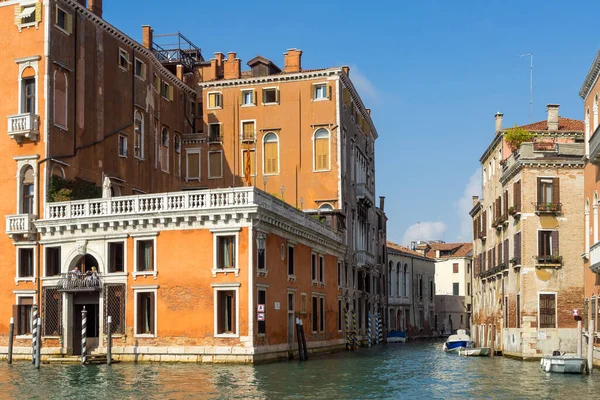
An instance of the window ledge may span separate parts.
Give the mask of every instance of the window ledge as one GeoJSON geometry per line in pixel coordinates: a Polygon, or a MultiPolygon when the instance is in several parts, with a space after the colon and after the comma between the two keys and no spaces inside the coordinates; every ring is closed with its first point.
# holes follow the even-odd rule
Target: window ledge
{"type": "Polygon", "coordinates": [[[239,268],[214,268],[210,271],[212,271],[213,277],[216,277],[218,273],[221,273],[227,275],[227,273],[234,273],[237,278],[239,275],[239,268]]]}
{"type": "Polygon", "coordinates": [[[269,103],[262,103],[262,105],[266,106],[277,105],[280,103],[276,102],[271,102],[269,103]]]}
{"type": "Polygon", "coordinates": [[[330,99],[326,97],[324,98],[315,98],[311,100],[314,102],[326,101],[330,99]]]}
{"type": "Polygon", "coordinates": [[[242,108],[249,107],[254,107],[257,105],[255,104],[242,104],[241,106],[242,108]]]}
{"type": "Polygon", "coordinates": [[[317,284],[321,287],[325,287],[325,282],[322,281],[317,284]]]}
{"type": "Polygon", "coordinates": [[[296,276],[294,275],[288,275],[287,280],[289,282],[295,282],[296,280],[296,276]]]}
{"type": "Polygon", "coordinates": [[[18,286],[19,282],[35,282],[35,278],[33,277],[15,277],[15,279],[14,280],[16,285],[18,286]]]}
{"type": "Polygon", "coordinates": [[[133,271],[132,274],[134,280],[136,280],[138,276],[153,276],[155,280],[156,278],[157,280],[157,271],[133,271]]]}
{"type": "Polygon", "coordinates": [[[268,276],[268,270],[266,269],[257,269],[257,277],[263,276],[266,277],[268,276]]]}
{"type": "Polygon", "coordinates": [[[277,173],[263,173],[263,176],[277,176],[279,175],[278,171],[277,173]]]}
{"type": "Polygon", "coordinates": [[[158,337],[154,334],[134,334],[134,338],[153,338],[158,337]]]}
{"type": "Polygon", "coordinates": [[[34,26],[35,26],[36,29],[38,29],[39,22],[38,21],[34,21],[36,22],[32,22],[23,24],[17,24],[17,26],[20,32],[23,28],[28,28],[34,26]]]}
{"type": "Polygon", "coordinates": [[[312,286],[316,286],[320,283],[318,281],[314,280],[311,281],[312,286]]]}
{"type": "Polygon", "coordinates": [[[332,171],[330,167],[329,169],[322,169],[316,170],[318,169],[313,169],[313,171],[311,172],[315,173],[330,172],[332,171]]]}
{"type": "MultiPolygon", "coordinates": [[[[108,277],[127,277],[129,273],[125,272],[109,272],[105,275],[103,276],[108,277]]],[[[140,272],[136,273],[139,274],[143,274],[140,272]]],[[[135,272],[132,272],[132,274],[135,274],[135,272]]]]}
{"type": "Polygon", "coordinates": [[[207,107],[207,110],[217,110],[222,109],[222,107],[207,107]]]}
{"type": "Polygon", "coordinates": [[[68,132],[68,128],[65,126],[55,123],[54,122],[54,126],[58,128],[67,132],[68,132]]]}
{"type": "Polygon", "coordinates": [[[18,340],[32,340],[33,336],[30,334],[26,334],[28,335],[17,335],[14,337],[18,340]]]}
{"type": "Polygon", "coordinates": [[[221,179],[224,177],[222,176],[209,176],[208,179],[211,180],[217,179],[221,179]]]}
{"type": "Polygon", "coordinates": [[[63,28],[58,25],[54,24],[55,28],[68,36],[72,35],[71,34],[71,33],[67,31],[67,30],[63,28]]]}
{"type": "Polygon", "coordinates": [[[239,334],[215,334],[214,337],[217,338],[238,338],[240,337],[239,334]]]}

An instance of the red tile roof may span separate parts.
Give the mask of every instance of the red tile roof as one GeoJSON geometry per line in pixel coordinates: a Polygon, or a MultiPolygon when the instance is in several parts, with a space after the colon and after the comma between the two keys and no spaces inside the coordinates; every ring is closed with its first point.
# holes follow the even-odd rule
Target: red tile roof
{"type": "MultiPolygon", "coordinates": [[[[559,127],[558,131],[576,132],[579,131],[584,132],[584,122],[580,120],[571,119],[569,118],[559,117],[559,127]]],[[[521,128],[531,131],[548,131],[548,125],[547,120],[543,120],[530,124],[521,126],[521,128]]]]}
{"type": "Polygon", "coordinates": [[[412,255],[424,258],[430,258],[418,252],[410,249],[404,246],[388,241],[387,240],[386,246],[391,249],[394,250],[411,255],[412,255]]]}
{"type": "Polygon", "coordinates": [[[437,258],[437,250],[444,251],[451,251],[451,255],[440,255],[439,259],[440,258],[460,257],[464,257],[468,255],[472,250],[472,243],[469,242],[465,243],[429,243],[428,246],[427,257],[433,258],[437,258]]]}

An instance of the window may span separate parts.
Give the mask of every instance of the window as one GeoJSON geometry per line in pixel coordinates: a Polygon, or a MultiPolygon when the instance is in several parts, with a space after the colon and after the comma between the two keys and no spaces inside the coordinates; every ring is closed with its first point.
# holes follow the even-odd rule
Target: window
{"type": "Polygon", "coordinates": [[[236,250],[235,246],[236,242],[236,237],[232,235],[233,236],[217,236],[217,269],[229,269],[236,268],[236,250]]]}
{"type": "Polygon", "coordinates": [[[313,333],[317,333],[318,329],[318,299],[316,296],[312,296],[312,319],[311,317],[312,324],[312,328],[311,328],[313,333]]]}
{"type": "Polygon", "coordinates": [[[328,85],[326,84],[317,84],[313,85],[314,90],[313,95],[313,100],[324,100],[330,98],[328,91],[328,85]]]}
{"type": "Polygon", "coordinates": [[[141,272],[154,271],[154,239],[148,240],[138,240],[136,248],[137,258],[136,271],[141,272]]]}
{"type": "Polygon", "coordinates": [[[263,140],[264,142],[264,159],[263,164],[264,174],[278,174],[279,170],[279,163],[278,152],[279,148],[278,143],[278,136],[272,132],[265,135],[263,140]]]}
{"type": "Polygon", "coordinates": [[[200,181],[200,149],[186,149],[186,180],[188,181],[192,180],[196,180],[200,181]]]}
{"type": "Polygon", "coordinates": [[[305,293],[301,293],[300,314],[306,314],[307,312],[307,294],[305,293]]]}
{"type": "Polygon", "coordinates": [[[26,214],[34,214],[34,193],[35,195],[34,187],[35,189],[34,180],[34,169],[30,166],[28,166],[23,170],[21,186],[22,196],[21,207],[22,205],[21,213],[26,214]]]}
{"type": "Polygon", "coordinates": [[[46,247],[45,250],[46,255],[45,260],[45,276],[49,277],[59,275],[60,271],[61,253],[61,247],[46,247]]]}
{"type": "Polygon", "coordinates": [[[209,132],[208,138],[209,142],[220,142],[222,139],[222,125],[219,123],[210,123],[212,124],[208,124],[209,132]]]}
{"type": "Polygon", "coordinates": [[[244,165],[244,176],[256,176],[256,153],[255,149],[251,149],[247,150],[242,150],[242,158],[244,165]]]}
{"type": "Polygon", "coordinates": [[[342,285],[342,268],[341,263],[342,262],[338,261],[337,266],[337,283],[340,288],[342,285]]]}
{"type": "Polygon", "coordinates": [[[429,296],[430,300],[433,300],[434,296],[434,284],[433,280],[430,279],[429,282],[429,296]]]}
{"type": "Polygon", "coordinates": [[[288,275],[293,276],[295,275],[295,271],[294,262],[295,262],[294,257],[294,247],[292,246],[288,246],[288,255],[287,259],[288,267],[288,275]]]}
{"type": "Polygon", "coordinates": [[[408,282],[408,265],[406,264],[405,263],[403,273],[404,291],[404,297],[408,297],[409,296],[408,287],[409,289],[408,282]]]}
{"type": "Polygon", "coordinates": [[[34,4],[29,4],[22,6],[17,5],[15,9],[15,18],[14,23],[21,29],[22,27],[36,25],[36,28],[40,21],[41,23],[42,4],[34,4]]]}
{"type": "Polygon", "coordinates": [[[470,296],[471,294],[471,283],[467,283],[467,296],[470,296]]]}
{"type": "Polygon", "coordinates": [[[175,176],[181,176],[181,140],[180,136],[176,134],[174,137],[174,170],[175,176]]]}
{"type": "Polygon", "coordinates": [[[556,328],[556,294],[539,294],[539,312],[540,320],[539,325],[540,329],[547,328],[556,328]]]}
{"type": "Polygon", "coordinates": [[[538,194],[537,193],[538,206],[537,210],[540,210],[540,206],[558,206],[560,202],[559,195],[559,178],[537,178],[538,194]]]}
{"type": "Polygon", "coordinates": [[[244,90],[242,91],[240,96],[241,96],[240,102],[242,106],[252,106],[256,104],[255,99],[256,95],[254,90],[250,89],[251,90],[244,90]]]}
{"type": "Polygon", "coordinates": [[[36,106],[36,81],[35,77],[28,77],[22,79],[23,107],[23,113],[28,113],[35,114],[36,106]]]}
{"type": "Polygon", "coordinates": [[[323,256],[319,256],[319,279],[321,283],[324,283],[324,258],[323,256]]]}
{"type": "Polygon", "coordinates": [[[342,300],[340,299],[338,299],[338,305],[337,324],[337,328],[340,333],[342,330],[342,319],[343,311],[342,300]]]}
{"type": "Polygon", "coordinates": [[[155,299],[156,293],[155,291],[149,292],[142,292],[136,291],[135,297],[136,307],[136,328],[135,335],[152,336],[156,336],[156,323],[155,319],[156,313],[156,308],[155,299]]]}
{"type": "Polygon", "coordinates": [[[119,49],[119,65],[122,69],[127,70],[129,69],[129,63],[130,65],[129,57],[129,53],[123,49],[119,49]]]}
{"type": "MultiPolygon", "coordinates": [[[[257,247],[257,268],[260,270],[266,270],[266,249],[262,249],[257,247]]],[[[263,234],[258,234],[261,235],[263,234]]]]}
{"type": "Polygon", "coordinates": [[[53,104],[54,116],[54,124],[65,130],[67,129],[67,112],[68,108],[67,95],[67,89],[68,85],[66,73],[58,70],[54,71],[54,100],[53,104]]]}
{"type": "Polygon", "coordinates": [[[33,278],[34,274],[34,248],[18,248],[18,257],[19,261],[18,268],[18,278],[33,278]]]}
{"type": "Polygon", "coordinates": [[[317,281],[317,258],[316,254],[311,254],[311,280],[315,282],[317,281]]]}
{"type": "Polygon", "coordinates": [[[453,295],[455,296],[459,296],[459,284],[460,283],[456,282],[454,283],[453,284],[453,295]]]}
{"type": "Polygon", "coordinates": [[[161,81],[157,74],[153,74],[153,85],[154,89],[157,93],[160,92],[161,85],[161,81]]]}
{"type": "MultiPolygon", "coordinates": [[[[259,289],[258,291],[258,295],[257,299],[258,303],[264,306],[266,312],[266,290],[264,289],[259,289]]],[[[263,334],[262,335],[266,334],[266,321],[263,319],[262,321],[260,320],[257,321],[258,333],[259,335],[263,334]]]]}
{"type": "Polygon", "coordinates": [[[167,129],[163,127],[161,131],[161,143],[159,157],[159,162],[161,165],[161,171],[169,173],[169,150],[168,152],[169,144],[169,133],[167,129]]]}
{"type": "Polygon", "coordinates": [[[109,260],[108,271],[110,273],[125,272],[125,264],[124,249],[125,247],[124,242],[109,242],[108,245],[109,260]]]}
{"type": "Polygon", "coordinates": [[[558,239],[558,231],[538,231],[538,257],[559,256],[558,239]]]}
{"type": "Polygon", "coordinates": [[[127,157],[127,138],[124,134],[119,134],[118,137],[118,155],[121,157],[127,157]]]}
{"type": "Polygon", "coordinates": [[[222,151],[209,151],[208,154],[209,163],[208,168],[208,179],[222,178],[222,151]]]}
{"type": "Polygon", "coordinates": [[[143,116],[139,110],[134,111],[134,157],[140,159],[144,159],[144,123],[143,116]]]}
{"type": "Polygon", "coordinates": [[[215,330],[216,336],[220,335],[227,336],[233,336],[238,334],[237,329],[238,319],[237,314],[237,290],[216,290],[216,332],[215,330]]]}
{"type": "Polygon", "coordinates": [[[134,70],[136,77],[141,78],[139,79],[145,80],[146,78],[146,64],[140,60],[136,58],[135,61],[134,70]]]}
{"type": "Polygon", "coordinates": [[[253,121],[243,121],[242,124],[242,141],[254,141],[255,139],[255,122],[253,121]]]}
{"type": "Polygon", "coordinates": [[[32,335],[32,317],[33,301],[33,297],[18,297],[17,301],[17,305],[13,306],[13,311],[14,323],[16,328],[16,332],[17,336],[26,335],[32,335]]]}
{"type": "Polygon", "coordinates": [[[458,274],[459,272],[459,264],[457,263],[453,263],[453,272],[454,274],[458,274]]]}
{"type": "Polygon", "coordinates": [[[222,108],[222,94],[218,92],[210,92],[212,93],[208,93],[208,109],[222,108]]]}
{"type": "Polygon", "coordinates": [[[325,301],[324,297],[320,297],[319,300],[319,314],[320,330],[322,333],[325,329],[325,301]]]}
{"type": "Polygon", "coordinates": [[[172,101],[174,98],[173,86],[162,80],[161,85],[161,96],[166,99],[172,101]]]}
{"type": "Polygon", "coordinates": [[[262,100],[263,104],[277,104],[279,101],[279,90],[276,88],[264,88],[262,92],[262,100]]]}
{"type": "Polygon", "coordinates": [[[329,163],[330,137],[329,131],[325,129],[321,128],[316,131],[314,135],[314,155],[313,166],[315,170],[328,170],[330,167],[329,163]]]}
{"type": "Polygon", "coordinates": [[[517,294],[516,297],[516,327],[519,328],[521,327],[520,308],[520,294],[517,294]]]}

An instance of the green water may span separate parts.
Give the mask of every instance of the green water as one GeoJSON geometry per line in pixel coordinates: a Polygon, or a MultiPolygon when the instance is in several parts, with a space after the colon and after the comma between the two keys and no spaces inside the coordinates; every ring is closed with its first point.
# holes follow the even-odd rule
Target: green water
{"type": "Polygon", "coordinates": [[[354,353],[339,353],[310,360],[304,363],[296,361],[253,366],[169,364],[135,364],[121,363],[110,366],[44,365],[36,371],[30,363],[20,362],[10,366],[3,362],[0,366],[0,398],[35,399],[227,399],[233,398],[254,399],[393,399],[432,398],[490,398],[513,399],[536,398],[579,399],[600,399],[600,371],[596,370],[593,376],[551,374],[540,371],[538,362],[522,362],[500,358],[467,358],[441,352],[441,342],[414,342],[403,344],[391,344],[360,350],[354,353]]]}

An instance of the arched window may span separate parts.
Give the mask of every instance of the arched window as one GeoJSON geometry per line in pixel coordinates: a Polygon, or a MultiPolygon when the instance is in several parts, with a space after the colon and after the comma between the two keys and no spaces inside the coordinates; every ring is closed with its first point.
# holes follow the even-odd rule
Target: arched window
{"type": "Polygon", "coordinates": [[[408,289],[409,288],[408,283],[408,265],[406,264],[405,263],[403,273],[404,291],[404,296],[407,297],[409,296],[408,289]]]}
{"type": "Polygon", "coordinates": [[[323,203],[319,208],[321,210],[333,210],[333,208],[331,204],[327,203],[323,203]]]}
{"type": "Polygon", "coordinates": [[[36,71],[33,67],[29,66],[24,69],[21,74],[21,113],[29,113],[36,114],[37,105],[36,96],[36,71]]]}
{"type": "Polygon", "coordinates": [[[593,127],[592,132],[593,130],[594,132],[598,125],[598,94],[595,95],[595,96],[593,108],[593,116],[594,120],[593,123],[593,127]]]}
{"type": "Polygon", "coordinates": [[[67,115],[68,105],[67,92],[68,85],[67,76],[65,72],[58,70],[54,71],[54,124],[66,130],[67,128],[67,115]]]}
{"type": "Polygon", "coordinates": [[[388,285],[388,296],[392,296],[393,295],[392,284],[392,274],[393,262],[391,261],[389,261],[388,272],[388,278],[389,276],[388,285]]]}
{"type": "Polygon", "coordinates": [[[330,149],[330,134],[328,130],[322,128],[317,130],[314,134],[313,141],[313,155],[314,153],[313,162],[313,168],[318,171],[321,170],[328,170],[330,167],[330,155],[329,157],[330,149]]]}
{"type": "Polygon", "coordinates": [[[276,134],[271,132],[264,136],[263,141],[264,155],[263,166],[264,174],[279,174],[279,159],[278,155],[279,149],[278,142],[278,138],[276,134]]]}
{"type": "Polygon", "coordinates": [[[142,113],[138,110],[135,110],[134,115],[134,157],[140,159],[144,159],[144,121],[142,113]]]}
{"type": "Polygon", "coordinates": [[[154,123],[154,150],[155,148],[154,160],[155,168],[158,168],[160,154],[159,143],[160,145],[159,136],[159,130],[158,123],[156,120],[154,123]]]}
{"type": "Polygon", "coordinates": [[[401,264],[398,262],[396,266],[396,296],[400,297],[402,295],[401,292],[401,279],[400,274],[401,264]]]}
{"type": "Polygon", "coordinates": [[[28,166],[23,169],[22,173],[21,184],[21,194],[22,198],[21,203],[21,214],[34,214],[34,169],[30,166],[28,166]]]}
{"type": "Polygon", "coordinates": [[[180,176],[181,174],[181,140],[180,136],[176,134],[174,137],[174,141],[173,145],[174,149],[174,172],[176,176],[180,176]]]}
{"type": "Polygon", "coordinates": [[[168,151],[169,145],[169,134],[166,128],[163,128],[161,132],[160,158],[159,161],[161,165],[161,170],[164,172],[169,172],[169,155],[168,151]]]}

